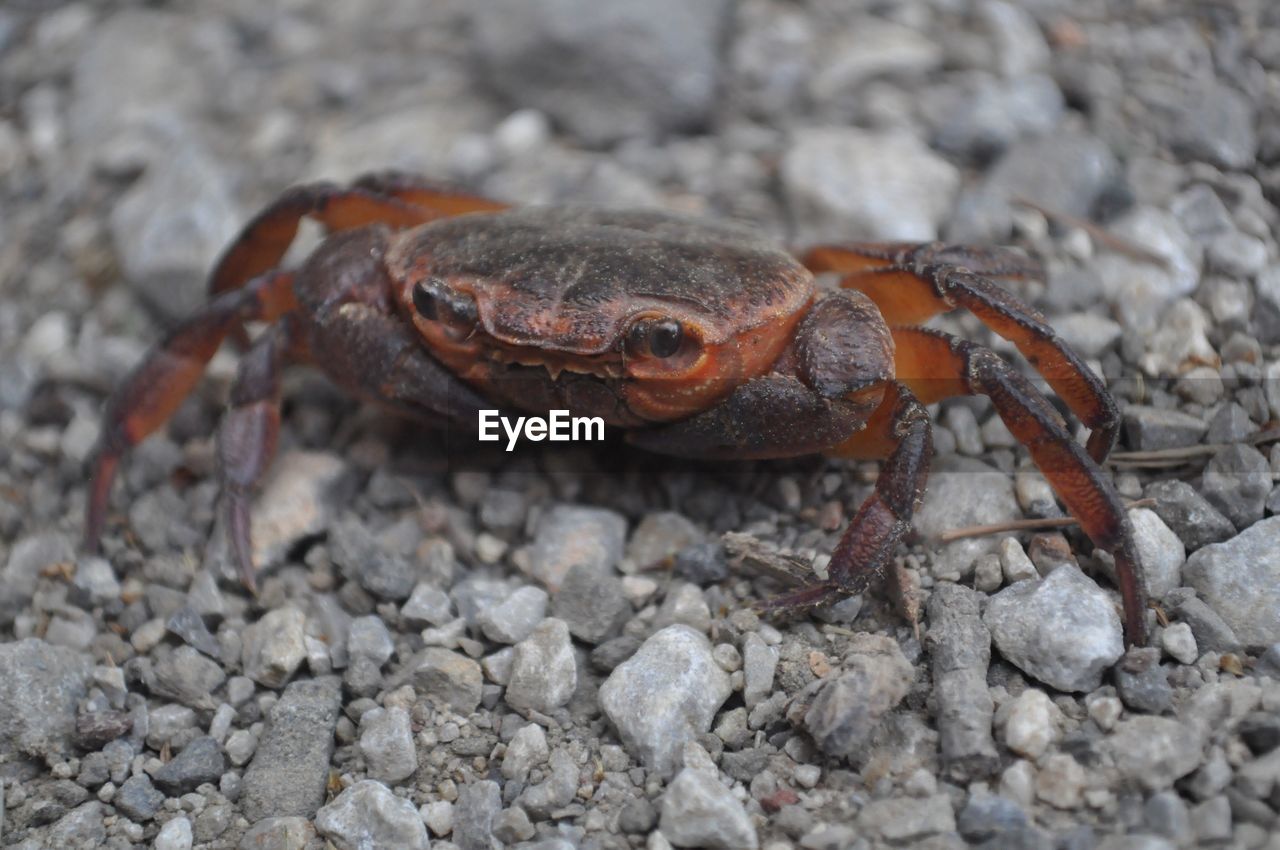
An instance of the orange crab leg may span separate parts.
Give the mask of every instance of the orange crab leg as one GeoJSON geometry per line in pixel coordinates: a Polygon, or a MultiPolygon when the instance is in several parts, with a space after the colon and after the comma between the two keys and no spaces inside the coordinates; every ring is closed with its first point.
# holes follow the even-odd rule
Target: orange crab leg
{"type": "Polygon", "coordinates": [[[810,250],[802,262],[814,272],[834,271],[844,275],[840,286],[860,290],[873,299],[890,325],[913,325],[953,308],[966,308],[998,334],[1013,343],[1073,411],[1092,430],[1086,446],[1092,459],[1102,462],[1116,442],[1120,420],[1118,410],[1099,377],[1061,339],[1040,313],[990,280],[1039,277],[1039,265],[1013,252],[953,246],[886,243],[846,247],[820,246],[810,250]]]}
{"type": "Polygon", "coordinates": [[[310,217],[321,223],[331,233],[376,224],[402,229],[437,219],[469,212],[499,210],[505,205],[487,199],[435,186],[420,178],[395,171],[362,176],[351,188],[323,182],[300,185],[288,190],[251,220],[220,258],[210,277],[209,288],[211,296],[236,288],[255,276],[279,265],[295,237],[302,218],[310,217]]]}
{"type": "Polygon", "coordinates": [[[1014,437],[1027,448],[1037,466],[1095,546],[1113,554],[1123,603],[1126,640],[1129,645],[1143,645],[1146,640],[1146,593],[1141,562],[1138,557],[1128,516],[1109,477],[1070,436],[1056,411],[1030,381],[988,348],[937,331],[920,328],[893,328],[893,334],[902,380],[924,399],[963,394],[985,394],[1014,437]]]}
{"type": "Polygon", "coordinates": [[[226,336],[244,321],[257,320],[271,321],[296,308],[291,272],[273,271],[253,279],[244,288],[221,295],[174,329],[158,344],[152,348],[111,397],[104,411],[102,429],[92,465],[92,475],[86,510],[84,545],[87,550],[95,551],[102,532],[110,490],[121,456],[168,420],[193,389],[226,336]]]}

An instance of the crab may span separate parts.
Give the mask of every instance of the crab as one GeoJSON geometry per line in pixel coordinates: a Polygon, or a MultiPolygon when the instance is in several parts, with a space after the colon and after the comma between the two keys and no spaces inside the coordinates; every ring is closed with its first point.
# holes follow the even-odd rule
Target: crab
{"type": "Polygon", "coordinates": [[[985,394],[1095,546],[1113,555],[1127,644],[1146,642],[1146,604],[1141,564],[1128,515],[1101,464],[1117,440],[1119,413],[1103,382],[1033,309],[993,282],[1039,276],[1037,263],[1010,249],[907,243],[820,244],[797,257],[747,229],[664,212],[582,207],[512,207],[401,173],[380,173],[345,186],[318,182],[289,189],[248,223],[211,272],[209,302],[155,345],[107,403],[86,506],[85,547],[96,548],[104,526],[112,480],[125,452],[163,424],[197,383],[210,359],[229,336],[246,341],[245,322],[267,323],[240,360],[217,441],[227,534],[244,584],[254,588],[250,525],[251,497],[271,462],[280,425],[280,373],[288,363],[311,362],[351,394],[395,412],[474,430],[479,411],[495,404],[542,415],[554,408],[601,418],[641,449],[690,458],[763,459],[811,454],[885,460],[872,492],[856,511],[832,554],[827,574],[758,605],[767,614],[795,615],[863,591],[890,561],[924,495],[932,451],[928,404],[949,396],[985,394]],[[1091,433],[1083,446],[1031,380],[990,349],[919,324],[956,307],[966,309],[1019,350],[1091,433]],[[303,217],[317,220],[329,234],[299,267],[280,267],[303,217]],[[819,284],[823,273],[834,273],[838,285],[819,284]]]}

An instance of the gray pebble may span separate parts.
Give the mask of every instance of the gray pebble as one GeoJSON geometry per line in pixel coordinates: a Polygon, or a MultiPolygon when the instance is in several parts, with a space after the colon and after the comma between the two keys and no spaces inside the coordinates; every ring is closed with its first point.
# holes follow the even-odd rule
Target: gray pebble
{"type": "Polygon", "coordinates": [[[535,3],[501,2],[474,10],[475,44],[485,77],[508,100],[544,111],[589,145],[602,145],[624,138],[651,136],[674,130],[691,130],[705,124],[717,102],[718,54],[730,24],[730,3],[719,0],[694,7],[668,0],[641,9],[623,0],[557,2],[539,0],[535,3]]]}
{"type": "Polygon", "coordinates": [[[508,744],[506,752],[503,757],[501,769],[504,778],[519,782],[524,782],[532,768],[543,763],[549,757],[549,749],[542,727],[531,722],[520,728],[508,744]]]}
{"type": "Polygon", "coordinates": [[[429,626],[442,626],[455,619],[452,609],[452,603],[447,593],[431,584],[420,581],[414,588],[409,598],[401,608],[401,616],[408,627],[417,629],[429,626]]]}
{"type": "Polygon", "coordinates": [[[516,645],[510,678],[507,686],[506,701],[514,708],[548,713],[569,701],[577,685],[577,669],[568,628],[564,621],[554,618],[546,618],[538,625],[527,638],[516,645]]]}
{"type": "Polygon", "coordinates": [[[551,753],[548,760],[550,771],[542,781],[526,789],[518,799],[519,804],[528,811],[530,815],[539,820],[546,819],[555,811],[569,804],[573,799],[579,785],[579,770],[576,762],[565,748],[556,748],[551,753]]]}
{"type": "Polygon", "coordinates": [[[881,133],[851,128],[818,127],[798,130],[781,163],[781,176],[790,212],[804,242],[846,238],[853,231],[869,239],[931,240],[937,238],[940,223],[949,211],[959,180],[958,170],[906,132],[881,133]]]}
{"type": "Polygon", "coordinates": [[[165,794],[156,790],[150,777],[141,772],[128,778],[116,791],[112,804],[123,814],[134,821],[143,822],[150,820],[159,810],[165,799],[165,794]]]}
{"type": "Polygon", "coordinates": [[[627,525],[626,520],[622,515],[608,510],[559,504],[546,514],[540,522],[533,542],[529,548],[529,572],[554,594],[571,567],[582,564],[600,573],[607,573],[615,567],[622,557],[627,525]]]}
{"type": "Polygon", "coordinates": [[[569,570],[552,601],[552,614],[565,622],[573,636],[589,644],[599,644],[620,629],[633,610],[623,590],[622,581],[612,575],[600,573],[584,565],[576,565],[569,570]]]}
{"type": "Polygon", "coordinates": [[[216,639],[209,631],[203,619],[196,609],[185,605],[170,616],[165,625],[167,630],[195,649],[216,660],[220,660],[220,649],[216,639]]]}
{"type": "Polygon", "coordinates": [[[382,783],[372,780],[363,780],[346,789],[332,802],[316,811],[315,828],[339,850],[362,850],[374,847],[395,847],[407,850],[427,850],[429,842],[425,827],[412,803],[405,799],[397,797],[382,783]]]}
{"type": "Polygon", "coordinates": [[[417,567],[407,558],[383,545],[360,520],[352,516],[346,516],[334,527],[330,539],[330,556],[347,579],[355,582],[372,595],[380,599],[395,601],[407,599],[419,578],[417,567]]]}
{"type": "Polygon", "coordinates": [[[240,844],[240,850],[302,850],[315,835],[315,829],[310,819],[294,816],[270,817],[260,820],[245,832],[240,844]]]}
{"type": "Polygon", "coordinates": [[[1206,500],[1196,489],[1186,482],[1178,480],[1168,480],[1151,483],[1143,491],[1144,497],[1155,499],[1156,503],[1151,509],[1157,514],[1185,545],[1187,551],[1194,552],[1206,544],[1224,541],[1234,536],[1235,529],[1231,521],[1206,500]]]}
{"type": "Polygon", "coordinates": [[[872,737],[884,716],[900,702],[907,692],[916,673],[893,638],[879,635],[859,634],[850,639],[842,673],[834,679],[815,682],[806,700],[799,696],[788,713],[793,717],[803,710],[802,723],[822,750],[832,756],[856,759],[864,755],[872,737]]]}
{"type": "Polygon", "coordinates": [[[1063,565],[1041,580],[1023,582],[1007,587],[991,599],[983,616],[997,647],[1005,658],[1029,675],[1060,690],[1089,692],[1099,686],[1102,672],[1123,655],[1123,643],[1119,618],[1107,595],[1073,565],[1063,565]]]}
{"type": "Polygon", "coordinates": [[[1152,647],[1131,647],[1114,668],[1115,683],[1118,694],[1127,707],[1134,710],[1158,714],[1172,710],[1174,694],[1167,677],[1167,670],[1160,665],[1160,649],[1152,647]]]}
{"type": "Polygon", "coordinates": [[[154,677],[149,686],[151,691],[157,695],[170,698],[197,709],[214,709],[219,702],[212,695],[225,682],[226,674],[218,662],[202,654],[190,646],[180,646],[169,652],[154,654],[154,677]]]}
{"type": "Polygon", "coordinates": [[[340,685],[335,677],[295,682],[288,687],[267,714],[267,721],[251,763],[244,773],[242,805],[245,816],[253,823],[266,817],[294,816],[311,818],[324,801],[341,697],[340,685]]]}
{"type": "Polygon", "coordinates": [[[401,707],[371,709],[360,718],[359,750],[364,759],[370,778],[393,784],[409,778],[417,771],[418,761],[409,714],[401,707]]]}
{"type": "Polygon", "coordinates": [[[501,792],[497,783],[489,780],[470,782],[460,788],[453,812],[452,840],[462,850],[493,850],[491,834],[493,822],[502,808],[501,792]]]}
{"type": "Polygon", "coordinates": [[[271,610],[243,631],[242,663],[245,675],[267,688],[279,688],[291,678],[306,656],[305,635],[306,614],[291,605],[271,610]]]}
{"type": "Polygon", "coordinates": [[[212,737],[202,736],[192,741],[179,752],[177,756],[153,773],[152,778],[158,788],[173,796],[194,791],[200,784],[217,782],[226,768],[226,762],[221,746],[212,737]]]}
{"type": "Polygon", "coordinates": [[[710,729],[715,713],[732,692],[728,675],[714,662],[709,641],[700,633],[684,625],[673,625],[659,631],[646,640],[630,659],[618,665],[600,688],[599,698],[601,706],[619,733],[629,752],[650,769],[662,776],[670,776],[675,772],[683,745],[710,729]]]}
{"type": "MultiPolygon", "coordinates": [[[[914,526],[926,538],[934,538],[942,532],[959,527],[1003,522],[1021,517],[1010,477],[977,459],[953,458],[939,458],[930,476],[929,486],[922,504],[915,514],[914,526]]],[[[933,571],[934,577],[956,581],[970,574],[976,557],[997,549],[1000,539],[990,536],[963,539],[939,545],[934,554],[933,571]]]]}
{"type": "Polygon", "coordinates": [[[1186,549],[1176,533],[1168,527],[1157,513],[1145,508],[1135,508],[1128,511],[1143,572],[1147,592],[1150,598],[1158,599],[1182,584],[1181,571],[1186,559],[1186,549]]]}
{"type": "Polygon", "coordinates": [[[684,549],[702,542],[704,536],[702,531],[682,514],[668,511],[647,514],[633,531],[626,548],[626,557],[637,569],[646,570],[666,563],[684,549]]]}
{"type": "Polygon", "coordinates": [[[419,693],[443,703],[464,716],[473,712],[480,703],[483,681],[482,672],[478,663],[464,655],[437,647],[428,647],[413,655],[396,679],[410,682],[419,693]]]}
{"type": "Polygon", "coordinates": [[[990,658],[990,633],[980,618],[980,600],[975,592],[958,585],[944,583],[936,586],[927,604],[929,628],[925,644],[931,656],[935,698],[937,702],[936,717],[943,763],[949,775],[961,779],[988,775],[995,769],[998,759],[991,730],[994,705],[987,687],[987,674],[990,658]]]}
{"type": "Polygon", "coordinates": [[[1194,728],[1171,719],[1151,716],[1137,716],[1118,722],[1113,734],[1106,740],[1107,747],[1122,778],[1149,791],[1158,791],[1171,787],[1176,780],[1192,772],[1200,765],[1203,758],[1201,738],[1194,728]]]}
{"type": "Polygon", "coordinates": [[[38,757],[55,755],[68,747],[75,729],[77,704],[85,695],[92,665],[89,658],[67,648],[54,646],[39,639],[30,638],[16,642],[0,644],[0,681],[5,685],[0,690],[0,755],[25,754],[38,757]]]}
{"type": "Polygon", "coordinates": [[[910,843],[939,833],[952,832],[955,828],[955,820],[949,797],[945,794],[937,794],[923,799],[896,797],[874,800],[866,804],[858,815],[857,822],[859,830],[879,835],[891,843],[910,843]]]}
{"type": "Polygon", "coordinates": [[[687,766],[669,784],[663,796],[659,829],[675,845],[685,847],[704,847],[722,850],[754,850],[759,846],[756,831],[741,804],[719,780],[714,772],[687,766]]]}
{"type": "MultiPolygon", "coordinates": [[[[1228,624],[1235,635],[1247,646],[1265,646],[1280,640],[1280,548],[1275,544],[1280,537],[1280,517],[1270,517],[1255,524],[1230,540],[1204,547],[1189,558],[1183,572],[1189,585],[1195,588],[1203,600],[1228,624]]],[[[1202,649],[1215,649],[1197,633],[1196,638],[1202,649]]]]}
{"type": "Polygon", "coordinates": [[[548,603],[548,594],[540,588],[527,585],[516,590],[499,603],[483,607],[476,619],[486,637],[495,642],[505,644],[516,644],[528,637],[545,615],[548,603]]]}
{"type": "Polygon", "coordinates": [[[1127,405],[1123,413],[1124,429],[1130,445],[1136,450],[1143,451],[1182,447],[1197,444],[1207,431],[1207,424],[1201,419],[1179,411],[1140,405],[1127,405]]]}
{"type": "Polygon", "coordinates": [[[1266,500],[1272,489],[1272,478],[1268,461],[1257,449],[1247,445],[1229,445],[1213,456],[1206,465],[1201,480],[1201,491],[1206,499],[1232,522],[1237,529],[1244,530],[1263,517],[1266,500]]]}

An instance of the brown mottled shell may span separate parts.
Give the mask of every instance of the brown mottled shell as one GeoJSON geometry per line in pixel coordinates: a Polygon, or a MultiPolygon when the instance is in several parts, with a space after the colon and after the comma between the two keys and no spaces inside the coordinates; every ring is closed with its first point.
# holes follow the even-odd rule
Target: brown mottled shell
{"type": "Polygon", "coordinates": [[[474,295],[484,331],[507,344],[593,355],[615,348],[632,317],[643,314],[673,317],[700,328],[704,343],[714,344],[802,309],[813,295],[813,276],[787,253],[766,244],[751,231],[658,211],[619,211],[580,207],[530,207],[496,213],[468,215],[437,221],[408,232],[394,242],[385,260],[388,270],[401,286],[431,277],[474,295]]]}

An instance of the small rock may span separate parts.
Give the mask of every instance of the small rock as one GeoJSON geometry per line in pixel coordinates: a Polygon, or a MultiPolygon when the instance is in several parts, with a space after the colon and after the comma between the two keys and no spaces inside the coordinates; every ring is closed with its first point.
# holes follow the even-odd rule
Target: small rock
{"type": "Polygon", "coordinates": [[[663,796],[659,829],[676,847],[704,847],[725,850],[754,850],[759,846],[756,831],[742,805],[720,781],[714,772],[686,767],[672,780],[663,796]]]}
{"type": "Polygon", "coordinates": [[[510,678],[507,686],[506,701],[514,708],[549,713],[569,701],[577,685],[576,664],[567,625],[560,619],[548,618],[542,621],[525,640],[516,645],[510,678]]]}
{"type": "Polygon", "coordinates": [[[1139,405],[1127,405],[1123,413],[1124,428],[1129,443],[1135,450],[1144,451],[1183,447],[1197,444],[1207,431],[1207,425],[1202,419],[1178,411],[1139,405]]]}
{"type": "Polygon", "coordinates": [[[154,850],[191,850],[194,842],[191,821],[185,817],[181,816],[167,821],[157,835],[153,844],[154,850]]]}
{"type": "Polygon", "coordinates": [[[1167,790],[1151,794],[1143,808],[1146,825],[1154,832],[1171,839],[1176,839],[1191,834],[1186,804],[1176,792],[1167,790]]]}
{"type": "Polygon", "coordinates": [[[659,776],[671,776],[676,770],[683,745],[710,729],[715,713],[732,692],[729,676],[715,663],[710,643],[704,635],[684,625],[673,625],[661,630],[647,639],[631,658],[617,666],[599,690],[600,705],[618,731],[629,752],[659,776]]]}
{"type": "Polygon", "coordinates": [[[417,771],[418,762],[409,714],[401,707],[377,708],[367,711],[360,719],[359,750],[364,759],[370,778],[392,784],[408,778],[417,771]]]}
{"type": "Polygon", "coordinates": [[[159,656],[154,665],[154,678],[149,687],[154,694],[170,698],[197,709],[214,709],[218,704],[212,695],[225,681],[226,675],[219,663],[203,655],[190,646],[180,646],[172,651],[159,656]]]}
{"type": "Polygon", "coordinates": [[[191,741],[176,757],[152,774],[156,786],[171,796],[176,796],[194,791],[202,783],[216,783],[227,767],[222,748],[214,738],[203,736],[191,741]]]}
{"type": "Polygon", "coordinates": [[[857,823],[859,829],[879,835],[889,842],[899,844],[918,841],[932,835],[954,831],[956,827],[955,820],[949,797],[945,794],[938,794],[925,798],[893,797],[869,801],[858,814],[857,823]]]}
{"type": "Polygon", "coordinates": [[[1260,451],[1250,445],[1234,444],[1222,449],[1209,460],[1202,475],[1201,491],[1206,499],[1232,522],[1237,529],[1245,530],[1263,517],[1266,500],[1272,489],[1272,477],[1268,461],[1260,451]]]}
{"type": "Polygon", "coordinates": [[[775,672],[778,662],[778,653],[776,649],[767,645],[759,635],[753,632],[746,636],[743,643],[743,665],[744,679],[743,698],[748,711],[772,692],[775,672]]]}
{"type": "Polygon", "coordinates": [[[983,32],[991,38],[996,69],[1005,77],[1018,77],[1046,69],[1050,60],[1050,49],[1034,17],[1019,6],[1002,0],[987,0],[977,6],[978,21],[983,32]]]}
{"type": "Polygon", "coordinates": [[[453,831],[453,803],[446,800],[438,800],[425,805],[420,809],[419,813],[429,830],[437,836],[447,836],[453,831]]]}
{"type": "Polygon", "coordinates": [[[492,850],[492,824],[502,807],[502,800],[498,783],[487,780],[466,783],[460,790],[454,808],[452,839],[462,850],[492,850]]]}
{"type": "Polygon", "coordinates": [[[477,54],[487,80],[509,101],[543,111],[587,144],[600,145],[623,139],[698,128],[707,123],[717,102],[720,48],[725,42],[731,21],[731,3],[719,0],[694,6],[666,0],[640,8],[624,0],[555,2],[511,0],[475,8],[473,16],[477,54]]]}
{"type": "MultiPolygon", "coordinates": [[[[1190,557],[1183,570],[1186,580],[1212,609],[1223,618],[1240,641],[1249,646],[1264,646],[1280,641],[1280,548],[1275,545],[1280,536],[1280,517],[1271,517],[1256,523],[1228,541],[1205,546],[1190,557]]],[[[1212,649],[1201,638],[1198,632],[1196,636],[1203,649],[1212,649]]]]}
{"type": "Polygon", "coordinates": [[[1209,503],[1187,482],[1174,479],[1154,482],[1145,488],[1143,495],[1156,501],[1152,509],[1183,542],[1187,551],[1195,551],[1207,544],[1221,542],[1234,536],[1235,529],[1231,521],[1209,503]]]}
{"type": "Polygon", "coordinates": [[[40,576],[45,570],[59,564],[75,564],[75,547],[66,536],[54,533],[47,533],[24,538],[13,544],[3,571],[0,575],[0,583],[6,590],[0,598],[0,626],[9,626],[15,617],[32,599],[40,576]]]}
{"type": "Polygon", "coordinates": [[[145,822],[153,818],[164,802],[165,794],[156,790],[150,777],[144,773],[137,773],[130,777],[117,789],[111,804],[127,817],[137,822],[145,822]]]}
{"type": "Polygon", "coordinates": [[[499,841],[507,845],[514,844],[531,839],[535,833],[533,825],[524,809],[516,806],[500,812],[494,820],[493,827],[493,835],[499,841]]]}
{"type": "Polygon", "coordinates": [[[384,621],[376,615],[354,618],[348,630],[347,643],[347,651],[351,660],[364,659],[372,663],[376,668],[380,668],[390,659],[394,652],[394,642],[384,621]]]}
{"type": "Polygon", "coordinates": [[[1005,721],[1004,741],[1007,747],[1014,752],[1034,761],[1042,755],[1054,738],[1053,716],[1054,708],[1047,695],[1038,689],[1028,688],[1012,703],[1005,721]]]}
{"type": "Polygon", "coordinates": [[[1250,99],[1233,87],[1219,81],[1211,75],[1191,83],[1171,84],[1148,82],[1135,92],[1153,111],[1160,121],[1157,131],[1162,139],[1167,139],[1171,150],[1186,159],[1203,161],[1225,169],[1242,169],[1253,163],[1257,147],[1255,107],[1250,99]]]}
{"type": "Polygon", "coordinates": [[[566,623],[573,636],[587,643],[598,644],[620,629],[632,610],[621,581],[613,575],[603,574],[585,565],[576,565],[567,572],[559,589],[552,601],[552,614],[566,623]]]}
{"type": "Polygon", "coordinates": [[[272,610],[243,631],[243,666],[245,675],[268,688],[278,688],[285,684],[292,676],[306,656],[305,635],[306,614],[291,605],[272,610]]]}
{"type": "Polygon", "coordinates": [[[668,511],[646,514],[636,528],[627,544],[626,557],[637,569],[646,570],[665,563],[690,546],[699,544],[703,538],[703,532],[682,514],[668,511]]]}
{"type": "Polygon", "coordinates": [[[482,609],[477,620],[486,637],[498,643],[515,644],[525,640],[546,614],[548,599],[547,591],[531,586],[525,586],[518,589],[499,604],[488,606],[482,609]]]}
{"type": "Polygon", "coordinates": [[[1000,540],[997,550],[1004,578],[1005,584],[1011,585],[1017,582],[1027,580],[1040,578],[1035,566],[1017,539],[1012,537],[1007,537],[1000,540]]]}
{"type": "Polygon", "coordinates": [[[517,799],[519,803],[534,819],[541,820],[551,817],[551,813],[571,803],[579,785],[579,770],[576,762],[565,748],[556,748],[549,756],[550,775],[537,784],[530,787],[517,799]]]}
{"type": "Polygon", "coordinates": [[[991,731],[994,706],[987,684],[990,655],[990,633],[981,620],[979,598],[976,592],[958,585],[944,583],[936,586],[927,603],[929,629],[925,643],[931,658],[936,706],[935,716],[939,734],[942,759],[949,776],[961,780],[990,775],[999,761],[991,731]]]}
{"type": "Polygon", "coordinates": [[[527,779],[530,770],[546,761],[550,753],[543,728],[533,722],[520,728],[512,738],[503,757],[501,770],[505,779],[523,782],[527,779]]]}
{"type": "Polygon", "coordinates": [[[115,204],[109,219],[112,238],[126,278],[152,306],[174,320],[187,316],[205,301],[204,277],[220,253],[235,236],[243,223],[243,215],[231,193],[232,173],[208,154],[198,140],[184,133],[172,140],[171,155],[150,160],[142,177],[133,184],[115,204]]]}
{"type": "Polygon", "coordinates": [[[1162,520],[1158,514],[1145,508],[1135,508],[1128,511],[1134,534],[1134,539],[1142,565],[1148,595],[1154,599],[1161,599],[1168,592],[1181,585],[1181,569],[1186,559],[1186,550],[1181,540],[1162,520]]]}
{"type": "Polygon", "coordinates": [[[397,797],[382,783],[370,779],[356,783],[342,792],[333,802],[319,809],[315,817],[315,829],[340,850],[365,850],[377,847],[394,847],[406,850],[429,850],[429,841],[425,827],[412,803],[405,799],[397,797]]]}
{"type": "Polygon", "coordinates": [[[1013,198],[1026,198],[1046,208],[1081,217],[1089,217],[1101,197],[1120,180],[1121,170],[1117,159],[1106,144],[1095,137],[1075,132],[1055,132],[1028,138],[1014,143],[976,185],[964,190],[957,201],[953,221],[947,232],[948,239],[959,241],[1003,241],[1011,233],[1013,225],[1013,198]]]}
{"type": "MultiPolygon", "coordinates": [[[[881,720],[905,696],[914,677],[915,670],[903,655],[896,641],[889,637],[867,634],[859,634],[850,639],[843,673],[834,679],[816,682],[817,692],[808,702],[803,714],[803,724],[823,751],[834,756],[856,759],[862,755],[881,720]]],[[[796,710],[805,703],[797,699],[796,710]]]]}
{"type": "Polygon", "coordinates": [[[1022,582],[1006,588],[991,598],[983,617],[1001,654],[1021,670],[1050,686],[1066,691],[1092,691],[1100,684],[1102,672],[1120,658],[1124,650],[1119,618],[1107,595],[1074,565],[1063,565],[1042,580],[1022,582]]]}
{"type": "Polygon", "coordinates": [[[1177,589],[1166,596],[1164,603],[1168,609],[1191,628],[1197,644],[1201,651],[1233,652],[1241,649],[1241,643],[1232,629],[1222,617],[1195,595],[1195,590],[1189,587],[1177,589]]]}
{"type": "Polygon", "coordinates": [[[429,626],[443,626],[456,619],[452,609],[452,602],[446,592],[428,583],[420,582],[414,588],[409,598],[401,608],[401,615],[406,625],[413,629],[429,626]]]}
{"type": "Polygon", "coordinates": [[[428,647],[413,655],[398,678],[410,682],[418,692],[444,703],[464,716],[476,710],[481,700],[483,681],[481,668],[477,662],[458,653],[436,647],[428,647]]]}
{"type": "Polygon", "coordinates": [[[299,681],[289,685],[268,713],[266,724],[251,762],[243,775],[242,803],[245,815],[252,823],[267,817],[296,817],[312,818],[324,802],[341,700],[340,684],[334,676],[320,679],[299,681]]]}
{"type": "MultiPolygon", "coordinates": [[[[919,533],[928,538],[935,538],[942,532],[965,526],[998,523],[1021,517],[1010,477],[978,460],[967,458],[939,458],[930,476],[929,487],[922,504],[915,514],[914,524],[919,533]]],[[[977,556],[997,550],[999,539],[989,536],[962,539],[938,546],[934,554],[933,569],[935,577],[958,581],[969,574],[977,556]]]]}
{"type": "Polygon", "coordinates": [[[700,632],[708,632],[712,620],[709,607],[700,588],[693,584],[680,583],[669,586],[667,594],[654,622],[655,627],[659,628],[674,624],[684,624],[700,632]]]}
{"type": "Polygon", "coordinates": [[[1149,791],[1158,791],[1171,787],[1176,780],[1190,773],[1200,765],[1203,757],[1201,737],[1194,728],[1171,719],[1151,716],[1135,716],[1118,723],[1113,734],[1106,741],[1117,770],[1123,778],[1149,791]]]}
{"type": "Polygon", "coordinates": [[[1002,839],[1013,840],[1027,829],[1030,823],[1028,816],[1017,803],[999,795],[973,793],[957,816],[957,831],[971,842],[982,842],[991,839],[1002,839]]]}
{"type": "Polygon", "coordinates": [[[1160,265],[1116,252],[1107,252],[1097,258],[1095,267],[1103,283],[1105,294],[1123,325],[1128,329],[1146,335],[1155,331],[1165,306],[1180,298],[1191,294],[1199,282],[1202,259],[1202,250],[1185,232],[1173,214],[1154,207],[1138,206],[1108,226],[1114,234],[1162,257],[1165,264],[1160,265]]]}
{"type": "Polygon", "coordinates": [[[356,582],[370,594],[382,600],[398,601],[407,599],[420,578],[417,566],[406,557],[388,548],[355,516],[346,516],[338,523],[331,533],[329,549],[334,563],[348,580],[356,582]]]}
{"type": "Polygon", "coordinates": [[[603,509],[558,505],[544,516],[529,550],[529,573],[554,594],[572,566],[582,564],[601,574],[608,574],[622,558],[627,526],[626,519],[618,513],[603,509]]]}
{"type": "Polygon", "coordinates": [[[309,819],[295,816],[289,817],[270,817],[259,821],[246,831],[239,846],[239,850],[303,850],[311,839],[315,838],[315,829],[309,819]]]}
{"type": "Polygon", "coordinates": [[[1166,670],[1159,664],[1160,650],[1153,647],[1131,647],[1114,669],[1116,688],[1125,705],[1131,709],[1158,714],[1171,710],[1173,703],[1173,691],[1168,681],[1166,670]]]}
{"type": "Polygon", "coordinates": [[[1139,364],[1145,373],[1153,377],[1162,378],[1180,373],[1190,366],[1199,363],[1216,361],[1217,354],[1207,336],[1210,328],[1210,319],[1202,307],[1190,298],[1179,298],[1161,312],[1156,328],[1146,336],[1146,351],[1139,357],[1139,364]]]}
{"type": "Polygon", "coordinates": [[[1037,772],[1035,789],[1037,798],[1059,809],[1073,809],[1081,806],[1085,780],[1084,770],[1072,756],[1066,753],[1055,753],[1047,757],[1037,772]]]}
{"type": "Polygon", "coordinates": [[[53,756],[64,751],[70,744],[75,728],[78,702],[85,697],[92,664],[88,657],[67,648],[54,646],[40,639],[28,638],[17,642],[0,643],[0,680],[4,685],[0,690],[0,755],[25,754],[36,757],[53,756]]]}
{"type": "Polygon", "coordinates": [[[1165,651],[1173,658],[1183,664],[1193,664],[1199,656],[1197,645],[1191,628],[1186,622],[1172,623],[1163,630],[1161,637],[1161,644],[1165,651]]]}
{"type": "Polygon", "coordinates": [[[839,240],[855,232],[868,239],[931,240],[937,238],[940,223],[948,213],[960,179],[957,169],[924,146],[915,136],[901,133],[875,133],[853,128],[823,128],[799,130],[782,160],[781,175],[789,207],[804,241],[839,240]]]}
{"type": "MultiPolygon", "coordinates": [[[[167,630],[178,637],[190,646],[212,659],[220,660],[220,648],[215,637],[209,631],[203,619],[195,609],[189,606],[184,606],[170,616],[165,625],[167,630]]],[[[215,688],[209,688],[210,692],[215,688]]]]}

